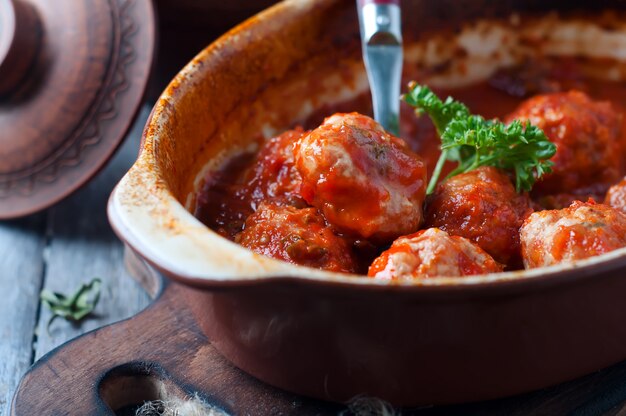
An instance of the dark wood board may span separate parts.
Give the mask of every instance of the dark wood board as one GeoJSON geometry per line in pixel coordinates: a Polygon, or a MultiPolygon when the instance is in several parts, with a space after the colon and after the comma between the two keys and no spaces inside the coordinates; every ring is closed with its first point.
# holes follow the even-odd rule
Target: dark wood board
{"type": "MultiPolygon", "coordinates": [[[[189,308],[180,301],[191,288],[166,281],[131,255],[130,266],[148,290],[156,294],[156,300],[144,311],[130,319],[93,331],[62,346],[46,355],[32,367],[22,380],[15,395],[12,410],[12,416],[77,414],[112,415],[114,409],[121,409],[146,400],[180,398],[196,394],[214,406],[235,415],[334,415],[346,410],[344,406],[301,397],[275,389],[247,375],[230,364],[216,351],[198,327],[189,308]]],[[[444,407],[426,407],[418,409],[400,409],[402,415],[430,416],[435,415],[626,415],[626,362],[585,377],[551,388],[519,396],[486,402],[444,407]]]]}

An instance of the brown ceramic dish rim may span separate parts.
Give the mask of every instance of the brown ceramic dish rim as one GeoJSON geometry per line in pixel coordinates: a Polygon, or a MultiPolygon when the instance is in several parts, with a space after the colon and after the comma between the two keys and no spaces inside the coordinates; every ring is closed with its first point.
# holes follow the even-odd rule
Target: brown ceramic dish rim
{"type": "MultiPolygon", "coordinates": [[[[287,1],[276,5],[232,29],[202,51],[184,67],[168,86],[155,105],[146,124],[142,140],[141,152],[136,163],[112,192],[108,205],[108,215],[113,228],[121,239],[151,265],[170,278],[189,285],[202,288],[221,288],[264,284],[279,281],[307,284],[318,284],[366,290],[392,290],[425,292],[480,290],[494,288],[531,289],[592,278],[602,271],[622,269],[626,271],[626,248],[583,260],[534,269],[461,277],[434,277],[425,279],[394,281],[374,279],[359,275],[328,272],[295,265],[258,255],[222,237],[199,222],[168,190],[155,158],[154,146],[178,99],[193,87],[193,78],[202,67],[226,49],[241,41],[242,35],[254,25],[274,18],[277,13],[289,13],[289,7],[297,8],[296,2],[287,1]],[[188,243],[201,238],[216,244],[220,254],[229,253],[231,262],[244,261],[243,270],[230,270],[207,273],[209,269],[221,269],[208,260],[199,262],[207,268],[198,273],[197,259],[194,267],[189,266],[184,257],[157,247],[160,242],[175,237],[180,242],[188,243]],[[158,209],[158,218],[147,213],[158,209]],[[151,186],[151,195],[147,196],[148,186],[151,186]]],[[[302,2],[303,7],[310,2],[302,2]]]]}

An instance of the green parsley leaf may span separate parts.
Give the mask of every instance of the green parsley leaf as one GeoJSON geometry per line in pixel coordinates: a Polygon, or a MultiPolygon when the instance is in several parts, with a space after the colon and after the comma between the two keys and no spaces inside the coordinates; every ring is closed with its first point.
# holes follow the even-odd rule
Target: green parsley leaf
{"type": "Polygon", "coordinates": [[[528,123],[524,124],[517,120],[507,125],[497,120],[487,120],[478,115],[472,115],[466,106],[450,97],[443,101],[427,87],[413,82],[409,84],[409,92],[403,96],[404,101],[414,108],[418,116],[425,113],[431,118],[441,139],[441,154],[427,188],[427,194],[431,194],[434,190],[446,160],[457,162],[458,166],[446,178],[467,172],[482,166],[493,166],[497,168],[510,171],[515,174],[515,183],[517,192],[530,191],[538,178],[552,171],[553,162],[549,160],[556,152],[556,146],[550,142],[542,130],[528,123]]]}
{"type": "Polygon", "coordinates": [[[52,315],[47,325],[48,331],[50,326],[56,318],[60,317],[73,322],[79,322],[92,313],[99,301],[100,297],[102,280],[98,278],[94,278],[91,282],[82,284],[76,292],[70,296],[57,292],[53,292],[46,290],[42,290],[40,297],[44,305],[51,310],[52,315]]]}

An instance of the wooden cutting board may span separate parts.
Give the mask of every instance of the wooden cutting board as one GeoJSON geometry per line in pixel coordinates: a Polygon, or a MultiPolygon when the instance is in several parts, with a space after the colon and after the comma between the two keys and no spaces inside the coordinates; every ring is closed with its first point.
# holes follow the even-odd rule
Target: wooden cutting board
{"type": "MultiPolygon", "coordinates": [[[[11,415],[15,416],[46,415],[114,415],[115,411],[139,404],[146,400],[184,398],[197,393],[199,397],[233,415],[335,415],[346,410],[344,406],[301,397],[272,388],[234,367],[220,355],[201,331],[187,306],[180,301],[191,288],[167,281],[129,253],[127,263],[132,273],[155,299],[151,306],[134,317],[86,334],[52,351],[36,363],[23,378],[14,396],[11,415]]],[[[466,405],[404,409],[401,415],[559,415],[563,414],[586,415],[626,415],[626,363],[622,363],[598,373],[549,389],[510,398],[466,405]]]]}

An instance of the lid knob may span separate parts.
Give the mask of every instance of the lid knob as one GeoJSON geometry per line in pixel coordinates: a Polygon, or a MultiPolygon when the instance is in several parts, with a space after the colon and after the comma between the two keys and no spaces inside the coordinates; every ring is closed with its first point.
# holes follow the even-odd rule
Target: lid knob
{"type": "Polygon", "coordinates": [[[6,95],[19,85],[28,71],[29,66],[33,64],[34,59],[41,41],[42,29],[40,20],[34,7],[22,0],[0,0],[0,96],[6,95]]]}

